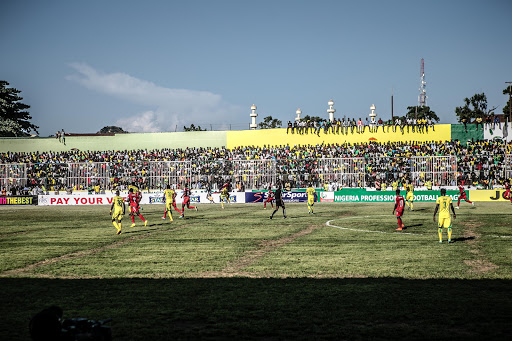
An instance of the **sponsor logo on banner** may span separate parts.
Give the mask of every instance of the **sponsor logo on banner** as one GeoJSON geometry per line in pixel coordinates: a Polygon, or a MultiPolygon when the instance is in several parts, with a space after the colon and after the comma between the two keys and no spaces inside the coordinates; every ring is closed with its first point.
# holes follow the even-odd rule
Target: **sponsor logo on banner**
{"type": "Polygon", "coordinates": [[[334,193],[332,192],[319,192],[319,195],[318,195],[318,191],[317,193],[317,196],[320,196],[319,197],[319,201],[322,202],[334,202],[334,193]]]}
{"type": "MultiPolygon", "coordinates": [[[[371,191],[367,191],[364,189],[345,189],[342,191],[336,191],[334,194],[334,201],[337,202],[395,202],[396,194],[383,194],[380,192],[371,191]]],[[[440,195],[440,191],[416,191],[414,197],[414,201],[419,202],[435,202],[440,195]]],[[[452,200],[458,200],[458,191],[447,191],[447,195],[450,196],[452,200]]],[[[403,195],[405,198],[405,191],[403,195]]]]}
{"type": "Polygon", "coordinates": [[[504,201],[509,201],[510,199],[505,197],[504,195],[507,191],[500,189],[497,189],[493,190],[469,190],[469,198],[467,199],[474,201],[485,201],[489,202],[504,201]]]}
{"type": "Polygon", "coordinates": [[[198,196],[191,196],[190,198],[190,202],[193,203],[200,203],[200,197],[198,196]]]}
{"type": "Polygon", "coordinates": [[[263,202],[264,200],[264,193],[262,192],[246,192],[245,195],[245,199],[246,203],[254,203],[263,202]]]}
{"type": "Polygon", "coordinates": [[[305,192],[295,192],[291,191],[293,192],[282,192],[282,198],[284,202],[307,202],[307,193],[305,192]]]}
{"type": "MultiPolygon", "coordinates": [[[[282,198],[284,202],[307,202],[307,192],[298,192],[292,191],[290,192],[282,192],[282,198]]],[[[245,192],[246,199],[246,203],[254,203],[263,202],[266,198],[268,194],[267,192],[245,192]]]]}
{"type": "Polygon", "coordinates": [[[162,196],[156,197],[150,196],[149,198],[149,202],[150,204],[159,203],[165,203],[165,202],[162,196]]]}
{"type": "Polygon", "coordinates": [[[37,196],[0,196],[0,205],[36,205],[38,202],[37,196]]]}

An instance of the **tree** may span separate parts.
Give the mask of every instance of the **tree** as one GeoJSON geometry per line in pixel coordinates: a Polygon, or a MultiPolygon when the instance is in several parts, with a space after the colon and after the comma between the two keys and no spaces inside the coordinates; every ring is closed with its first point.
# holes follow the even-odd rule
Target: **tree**
{"type": "Polygon", "coordinates": [[[34,131],[38,134],[37,130],[39,127],[29,122],[32,118],[27,110],[30,106],[21,102],[22,98],[18,94],[22,92],[14,88],[7,87],[9,83],[2,80],[0,83],[0,136],[14,137],[25,136],[29,136],[31,131],[34,131]]]}
{"type": "Polygon", "coordinates": [[[322,118],[317,116],[311,116],[307,115],[302,118],[302,120],[303,120],[307,122],[308,121],[317,121],[317,122],[325,120],[325,119],[322,118]]]}
{"type": "Polygon", "coordinates": [[[184,126],[184,130],[185,132],[190,131],[206,131],[206,129],[202,129],[200,126],[196,127],[195,126],[194,124],[191,124],[190,127],[188,127],[184,126]]]}
{"type": "Polygon", "coordinates": [[[509,100],[508,98],[507,104],[503,109],[503,113],[505,117],[509,117],[510,113],[510,108],[512,104],[510,98],[511,91],[511,87],[510,86],[503,90],[503,94],[505,95],[509,95],[509,100]]]}
{"type": "Polygon", "coordinates": [[[99,131],[97,132],[101,134],[112,133],[118,134],[119,133],[128,133],[128,132],[123,130],[121,127],[115,126],[105,126],[99,131]]]}
{"type": "Polygon", "coordinates": [[[455,112],[461,122],[465,118],[468,120],[475,119],[480,117],[480,118],[484,119],[486,115],[488,115],[490,111],[494,110],[495,108],[488,111],[487,108],[487,99],[485,93],[476,94],[470,98],[464,98],[464,106],[460,107],[456,107],[455,112]]]}
{"type": "Polygon", "coordinates": [[[408,112],[406,113],[405,118],[415,119],[413,118],[422,119],[430,119],[434,122],[439,122],[439,118],[436,114],[435,112],[430,110],[430,107],[426,106],[418,107],[420,106],[410,106],[407,108],[408,112]]]}
{"type": "Polygon", "coordinates": [[[263,122],[260,122],[257,126],[261,129],[265,129],[280,128],[282,124],[282,121],[277,119],[273,119],[272,116],[268,116],[264,118],[263,122]]]}

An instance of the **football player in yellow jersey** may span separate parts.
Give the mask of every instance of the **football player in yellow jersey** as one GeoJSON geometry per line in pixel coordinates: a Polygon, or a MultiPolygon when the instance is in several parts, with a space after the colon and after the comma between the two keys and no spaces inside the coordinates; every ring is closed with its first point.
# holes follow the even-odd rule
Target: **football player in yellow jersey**
{"type": "Polygon", "coordinates": [[[398,180],[394,180],[396,181],[392,182],[392,187],[393,191],[396,191],[398,189],[399,185],[399,184],[398,180]]]}
{"type": "Polygon", "coordinates": [[[230,203],[229,196],[228,186],[226,186],[222,188],[220,198],[222,209],[224,209],[224,201],[226,201],[226,203],[230,203]]]}
{"type": "Polygon", "coordinates": [[[306,192],[308,196],[307,207],[308,205],[308,214],[314,214],[314,204],[316,195],[316,191],[315,190],[310,183],[308,188],[307,188],[306,192]]]}
{"type": "Polygon", "coordinates": [[[409,210],[412,211],[413,211],[413,203],[414,197],[413,193],[414,187],[412,183],[408,182],[407,182],[405,186],[407,192],[406,197],[406,205],[409,206],[409,210]],[[410,201],[410,205],[409,203],[410,201]]]}
{"type": "Polygon", "coordinates": [[[437,198],[435,210],[434,211],[433,220],[435,223],[436,214],[439,209],[438,231],[439,239],[439,243],[442,243],[442,227],[447,228],[448,239],[448,243],[451,243],[452,227],[451,225],[450,208],[453,214],[453,219],[456,219],[456,215],[454,209],[451,198],[448,196],[446,196],[446,189],[442,188],[440,192],[441,192],[441,196],[437,198]]]}
{"type": "Polygon", "coordinates": [[[173,221],[171,210],[173,208],[179,213],[181,218],[182,211],[181,211],[176,207],[176,203],[175,199],[177,195],[175,191],[171,189],[170,185],[166,185],[166,190],[164,190],[164,194],[163,199],[165,199],[166,203],[166,208],[164,214],[165,215],[161,218],[165,220],[166,218],[167,213],[169,213],[170,222],[171,221],[173,221]]]}
{"type": "Polygon", "coordinates": [[[114,226],[117,230],[117,235],[121,234],[121,222],[123,217],[125,213],[125,209],[124,198],[120,197],[120,193],[121,192],[117,191],[115,192],[116,196],[112,199],[112,206],[111,204],[110,214],[112,218],[112,222],[114,226]]]}
{"type": "Polygon", "coordinates": [[[133,193],[137,193],[139,192],[139,188],[137,187],[135,182],[131,182],[133,183],[130,186],[129,184],[128,190],[133,189],[133,193]]]}

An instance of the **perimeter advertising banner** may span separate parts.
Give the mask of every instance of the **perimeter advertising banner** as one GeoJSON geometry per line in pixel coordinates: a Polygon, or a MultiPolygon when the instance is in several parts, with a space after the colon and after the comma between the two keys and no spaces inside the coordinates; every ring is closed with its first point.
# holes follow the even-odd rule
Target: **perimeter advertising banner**
{"type": "Polygon", "coordinates": [[[503,189],[495,189],[493,190],[470,190],[469,193],[470,199],[468,200],[475,201],[485,201],[489,202],[496,201],[507,201],[511,200],[504,197],[505,190],[503,189]]]}
{"type": "Polygon", "coordinates": [[[36,196],[0,196],[0,205],[37,205],[38,203],[38,197],[36,196]]]}
{"type": "MultiPolygon", "coordinates": [[[[83,193],[78,193],[70,195],[40,195],[38,200],[36,199],[35,204],[46,206],[88,205],[111,205],[114,194],[101,194],[99,195],[83,193]]],[[[143,193],[140,205],[157,204],[165,204],[165,199],[163,199],[163,192],[154,192],[150,193],[143,193]]],[[[190,197],[191,204],[200,203],[210,203],[210,200],[206,196],[206,192],[196,191],[192,191],[192,195],[190,197]]],[[[234,192],[230,194],[230,203],[245,203],[245,192],[234,192]]],[[[176,202],[180,206],[183,200],[181,196],[183,191],[177,191],[176,202]]],[[[220,203],[220,194],[217,193],[212,195],[215,203],[220,203]]],[[[121,196],[126,199],[127,195],[126,193],[121,193],[121,196]]]]}
{"type": "MultiPolygon", "coordinates": [[[[298,202],[307,202],[307,192],[291,191],[289,192],[282,192],[282,198],[285,203],[298,202]]],[[[268,192],[245,192],[245,203],[261,203],[265,201],[268,195],[268,192]]]]}
{"type": "MultiPolygon", "coordinates": [[[[368,191],[365,189],[342,189],[344,190],[334,192],[334,202],[395,202],[396,194],[392,191],[368,191]]],[[[435,202],[440,195],[440,191],[414,191],[414,202],[435,202]]],[[[447,195],[451,197],[453,201],[458,201],[458,191],[447,191],[447,195]]],[[[402,194],[405,198],[405,191],[402,191],[402,194]]]]}

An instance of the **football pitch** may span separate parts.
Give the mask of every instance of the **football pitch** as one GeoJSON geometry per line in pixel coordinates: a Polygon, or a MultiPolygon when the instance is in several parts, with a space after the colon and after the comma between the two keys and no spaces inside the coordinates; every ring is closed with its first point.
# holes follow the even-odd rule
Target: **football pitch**
{"type": "Polygon", "coordinates": [[[452,243],[438,242],[437,226],[433,219],[434,203],[415,203],[414,210],[404,213],[405,231],[396,232],[396,218],[392,214],[393,204],[315,203],[315,215],[308,215],[306,203],[287,204],[285,220],[280,209],[270,221],[271,209],[258,204],[232,204],[221,210],[220,204],[201,204],[198,211],[186,210],[184,219],[161,220],[163,205],[146,205],[141,212],[149,222],[146,227],[136,216],[136,227],[131,227],[130,216],[124,215],[122,235],[116,235],[107,206],[29,207],[0,207],[0,271],[1,307],[0,340],[29,340],[28,321],[34,314],[51,305],[61,306],[65,318],[83,317],[95,320],[111,318],[113,340],[228,339],[422,339],[445,338],[484,339],[509,339],[512,334],[512,204],[500,203],[477,203],[476,209],[463,202],[453,223],[452,243]]]}

